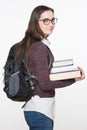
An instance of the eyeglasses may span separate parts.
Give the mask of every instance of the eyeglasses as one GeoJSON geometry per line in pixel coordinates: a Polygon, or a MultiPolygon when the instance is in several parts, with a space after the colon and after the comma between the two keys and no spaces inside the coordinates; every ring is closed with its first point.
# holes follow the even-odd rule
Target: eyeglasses
{"type": "Polygon", "coordinates": [[[43,19],[39,19],[39,21],[43,21],[44,26],[45,25],[49,25],[50,23],[51,22],[54,26],[56,24],[58,19],[56,18],[52,18],[51,20],[47,18],[43,19]]]}

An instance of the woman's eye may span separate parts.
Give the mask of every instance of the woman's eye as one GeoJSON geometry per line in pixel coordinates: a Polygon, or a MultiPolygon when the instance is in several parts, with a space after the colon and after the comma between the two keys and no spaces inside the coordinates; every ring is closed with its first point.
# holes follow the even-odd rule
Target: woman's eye
{"type": "Polygon", "coordinates": [[[44,19],[44,23],[48,23],[49,21],[49,19],[44,19]]]}

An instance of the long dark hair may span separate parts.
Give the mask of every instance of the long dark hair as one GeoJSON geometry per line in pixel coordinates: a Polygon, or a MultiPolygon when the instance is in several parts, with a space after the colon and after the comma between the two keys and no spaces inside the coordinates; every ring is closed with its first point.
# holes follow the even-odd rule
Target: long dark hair
{"type": "Polygon", "coordinates": [[[37,42],[38,41],[40,41],[45,38],[45,35],[41,30],[38,23],[40,16],[44,11],[51,10],[54,14],[54,10],[52,8],[42,5],[38,6],[32,11],[32,12],[28,26],[27,30],[26,30],[24,38],[19,42],[19,44],[15,58],[15,62],[19,61],[18,60],[18,58],[22,49],[24,49],[24,61],[26,65],[27,66],[28,66],[29,58],[30,50],[33,44],[37,42]]]}

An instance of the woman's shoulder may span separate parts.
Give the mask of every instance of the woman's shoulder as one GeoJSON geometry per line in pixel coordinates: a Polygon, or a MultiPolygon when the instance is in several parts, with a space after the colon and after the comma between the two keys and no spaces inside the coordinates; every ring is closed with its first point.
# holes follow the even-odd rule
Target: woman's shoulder
{"type": "Polygon", "coordinates": [[[32,50],[43,51],[47,51],[47,48],[45,44],[41,42],[37,42],[32,45],[32,50]]]}

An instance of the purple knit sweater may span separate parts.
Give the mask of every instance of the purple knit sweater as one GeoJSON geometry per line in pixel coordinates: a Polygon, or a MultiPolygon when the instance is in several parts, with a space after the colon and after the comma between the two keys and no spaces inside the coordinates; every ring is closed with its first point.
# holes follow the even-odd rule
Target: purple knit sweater
{"type": "MultiPolygon", "coordinates": [[[[48,55],[48,50],[45,44],[41,42],[38,42],[36,43],[32,46],[30,56],[29,63],[29,67],[31,74],[35,75],[38,79],[39,83],[37,84],[36,88],[33,93],[33,95],[37,95],[41,97],[54,97],[55,95],[55,90],[56,88],[60,88],[68,86],[74,83],[75,81],[75,79],[71,79],[58,81],[50,81],[49,76],[48,62],[47,57],[48,55]]],[[[49,51],[50,54],[52,59],[52,63],[54,60],[54,58],[51,51],[49,51]]]]}

